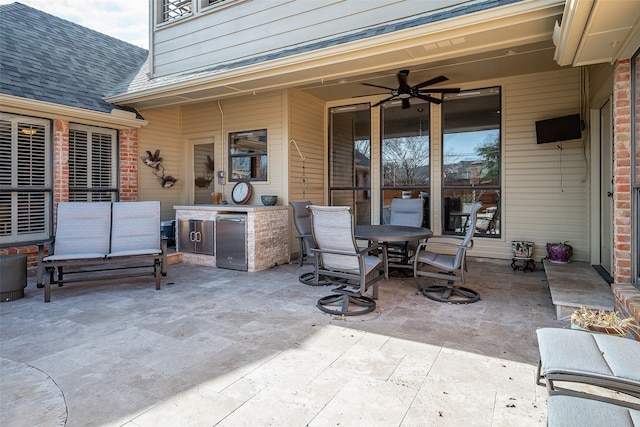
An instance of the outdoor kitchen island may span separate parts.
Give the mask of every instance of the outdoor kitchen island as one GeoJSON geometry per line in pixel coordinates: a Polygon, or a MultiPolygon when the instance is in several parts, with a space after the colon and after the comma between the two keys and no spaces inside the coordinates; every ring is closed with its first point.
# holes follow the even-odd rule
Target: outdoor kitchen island
{"type": "Polygon", "coordinates": [[[253,272],[263,270],[289,262],[290,258],[289,249],[289,231],[288,206],[236,205],[213,205],[204,205],[173,206],[176,212],[176,226],[177,248],[182,254],[183,263],[217,267],[218,242],[216,242],[217,226],[216,221],[231,214],[245,220],[245,235],[246,271],[253,272]]]}

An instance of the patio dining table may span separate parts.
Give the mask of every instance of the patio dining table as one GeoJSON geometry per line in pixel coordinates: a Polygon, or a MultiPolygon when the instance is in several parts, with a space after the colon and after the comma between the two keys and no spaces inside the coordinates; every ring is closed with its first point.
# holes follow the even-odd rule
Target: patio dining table
{"type": "MultiPolygon", "coordinates": [[[[427,239],[433,235],[432,231],[427,228],[407,226],[397,225],[384,224],[380,225],[355,225],[355,235],[356,239],[380,242],[403,242],[427,239]]],[[[389,266],[395,268],[411,268],[411,264],[407,263],[390,263],[389,266]]]]}
{"type": "Polygon", "coordinates": [[[425,239],[431,237],[433,234],[431,230],[427,228],[407,226],[383,224],[384,225],[355,225],[355,235],[356,239],[383,242],[400,242],[425,239]]]}

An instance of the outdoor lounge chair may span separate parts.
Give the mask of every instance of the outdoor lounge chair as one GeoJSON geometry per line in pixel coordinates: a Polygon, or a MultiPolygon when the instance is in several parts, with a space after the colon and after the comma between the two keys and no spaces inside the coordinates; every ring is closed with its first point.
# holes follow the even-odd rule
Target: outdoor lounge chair
{"type": "MultiPolygon", "coordinates": [[[[480,296],[477,291],[461,286],[455,286],[455,282],[459,281],[464,283],[464,273],[466,269],[466,251],[474,246],[472,239],[476,227],[467,227],[465,236],[461,238],[456,236],[442,236],[431,238],[426,242],[419,244],[414,257],[414,279],[419,290],[427,297],[435,301],[453,303],[472,303],[479,300],[480,296]],[[424,276],[446,281],[446,284],[436,284],[422,288],[419,280],[420,276],[424,276]],[[423,265],[435,267],[441,271],[435,272],[424,269],[423,265]],[[460,269],[460,275],[455,273],[460,269]]],[[[478,210],[483,206],[477,201],[473,206],[470,213],[470,224],[475,224],[478,210]]]]}
{"type": "MultiPolygon", "coordinates": [[[[536,380],[539,385],[542,378],[546,380],[547,387],[549,394],[583,394],[562,388],[556,388],[555,381],[582,383],[605,388],[640,398],[640,342],[615,336],[571,329],[551,328],[542,328],[537,330],[538,343],[540,355],[536,380]]],[[[612,402],[610,400],[596,395],[596,399],[612,402]]]]}
{"type": "Polygon", "coordinates": [[[378,281],[388,276],[386,254],[383,250],[383,259],[369,254],[380,249],[377,241],[362,250],[358,248],[354,234],[354,219],[350,207],[344,206],[311,206],[307,207],[311,213],[312,223],[312,232],[317,248],[311,249],[315,254],[315,283],[318,284],[321,276],[337,279],[338,286],[331,291],[335,293],[319,299],[316,306],[324,312],[336,315],[354,315],[363,314],[373,311],[376,306],[375,300],[378,295],[378,281]],[[371,286],[372,297],[363,295],[371,286]]]}

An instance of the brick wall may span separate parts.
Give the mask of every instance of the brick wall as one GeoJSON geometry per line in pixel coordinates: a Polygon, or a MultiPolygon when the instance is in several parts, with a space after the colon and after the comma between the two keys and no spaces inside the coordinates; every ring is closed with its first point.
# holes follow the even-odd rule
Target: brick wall
{"type": "Polygon", "coordinates": [[[614,98],[614,194],[614,258],[613,275],[615,283],[630,283],[631,275],[631,96],[630,65],[629,60],[618,62],[615,69],[614,98]]]}
{"type": "MultiPolygon", "coordinates": [[[[617,62],[615,69],[614,98],[614,241],[614,262],[613,271],[614,283],[612,287],[614,295],[614,307],[624,317],[635,317],[638,326],[640,318],[640,291],[631,284],[632,214],[631,207],[632,187],[632,178],[631,111],[632,96],[631,91],[631,64],[629,60],[617,62]]],[[[640,329],[632,329],[631,334],[636,340],[640,340],[640,329]]]]}
{"type": "MultiPolygon", "coordinates": [[[[55,228],[55,217],[56,207],[59,202],[69,201],[69,167],[68,163],[69,157],[69,121],[53,120],[53,208],[53,223],[55,228]]],[[[138,195],[138,133],[136,129],[119,130],[120,191],[119,195],[120,201],[137,201],[138,195]]],[[[32,245],[9,247],[0,249],[0,255],[17,254],[27,254],[27,268],[35,268],[37,264],[37,245],[32,245]]]]}
{"type": "Polygon", "coordinates": [[[120,185],[119,200],[127,202],[132,201],[137,201],[138,197],[138,132],[134,129],[128,129],[119,131],[120,151],[120,185]]]}

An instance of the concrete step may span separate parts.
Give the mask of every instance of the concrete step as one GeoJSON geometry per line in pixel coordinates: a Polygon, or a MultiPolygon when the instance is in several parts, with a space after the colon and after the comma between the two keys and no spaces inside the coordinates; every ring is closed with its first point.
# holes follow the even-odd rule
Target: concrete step
{"type": "Polygon", "coordinates": [[[557,320],[568,320],[575,309],[586,306],[592,309],[602,309],[609,311],[614,311],[614,300],[611,288],[605,279],[588,262],[572,262],[565,264],[554,263],[544,258],[543,263],[553,304],[556,309],[557,320]]]}

